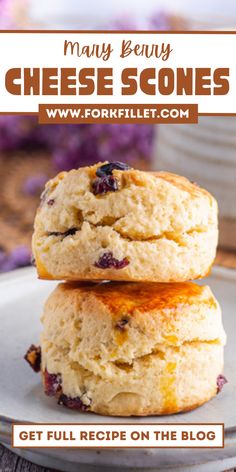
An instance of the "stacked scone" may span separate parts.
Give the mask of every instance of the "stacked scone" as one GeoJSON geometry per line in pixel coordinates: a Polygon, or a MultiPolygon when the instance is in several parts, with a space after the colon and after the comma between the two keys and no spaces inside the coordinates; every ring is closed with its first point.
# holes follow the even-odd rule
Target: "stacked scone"
{"type": "Polygon", "coordinates": [[[220,391],[226,380],[222,374],[225,338],[219,305],[209,287],[200,286],[187,281],[203,277],[208,274],[215,256],[218,235],[216,202],[210,194],[184,178],[173,174],[145,172],[131,169],[125,163],[102,163],[61,174],[47,183],[35,221],[35,230],[33,238],[33,251],[40,278],[67,281],[58,285],[45,304],[42,320],[41,350],[32,345],[25,357],[36,370],[41,370],[46,395],[56,396],[59,404],[80,410],[112,415],[139,415],[168,414],[192,409],[208,400],[220,391]]]}

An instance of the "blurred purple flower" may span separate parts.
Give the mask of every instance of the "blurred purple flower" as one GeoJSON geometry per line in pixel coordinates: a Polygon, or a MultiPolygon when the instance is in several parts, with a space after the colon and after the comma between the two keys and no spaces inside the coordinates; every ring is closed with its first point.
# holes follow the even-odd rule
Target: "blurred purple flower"
{"type": "Polygon", "coordinates": [[[125,30],[135,30],[137,29],[137,25],[134,20],[131,16],[125,15],[126,16],[121,16],[118,18],[112,21],[108,29],[120,31],[125,30]]]}
{"type": "Polygon", "coordinates": [[[29,177],[24,181],[23,186],[23,192],[27,195],[31,196],[38,195],[42,192],[44,186],[48,179],[47,175],[43,174],[39,174],[37,175],[33,175],[29,177]]]}
{"type": "MultiPolygon", "coordinates": [[[[126,161],[130,163],[140,159],[149,160],[151,156],[154,130],[153,125],[141,124],[104,124],[82,125],[38,125],[35,119],[28,117],[5,116],[0,118],[0,151],[6,151],[36,149],[46,149],[52,153],[53,161],[58,170],[69,170],[78,166],[89,165],[99,161],[108,160],[112,161],[117,160],[126,161]]],[[[26,194],[32,195],[36,194],[39,188],[44,185],[46,179],[45,175],[35,176],[34,175],[25,181],[23,188],[26,194]]]]}
{"type": "Polygon", "coordinates": [[[10,254],[6,254],[1,248],[0,251],[0,273],[5,272],[30,265],[31,261],[31,254],[29,248],[25,246],[17,246],[10,254]]]}
{"type": "MultiPolygon", "coordinates": [[[[17,147],[19,139],[19,117],[15,116],[4,115],[0,116],[0,150],[3,151],[13,150],[17,147]]],[[[0,6],[1,8],[1,3],[0,6]]]]}
{"type": "Polygon", "coordinates": [[[132,165],[132,162],[142,159],[147,161],[150,160],[152,148],[154,132],[154,128],[150,125],[122,124],[96,124],[92,125],[82,125],[78,126],[76,132],[78,136],[70,141],[68,129],[68,143],[60,142],[60,134],[58,135],[56,147],[53,152],[53,159],[58,170],[67,170],[99,161],[109,160],[110,161],[122,161],[127,162],[132,165]]]}
{"type": "Polygon", "coordinates": [[[23,116],[5,115],[0,116],[0,151],[5,151],[20,150],[26,147],[31,147],[32,141],[35,141],[35,144],[37,144],[37,140],[35,134],[35,132],[38,126],[37,122],[34,118],[30,117],[23,116]]]}
{"type": "Polygon", "coordinates": [[[144,29],[157,30],[166,30],[170,29],[169,15],[164,11],[160,10],[155,12],[152,16],[148,18],[144,18],[140,20],[135,19],[131,16],[127,15],[121,16],[113,20],[110,25],[108,29],[120,31],[127,30],[131,31],[144,29]]]}
{"type": "Polygon", "coordinates": [[[10,255],[13,264],[15,264],[15,267],[23,267],[30,264],[31,258],[31,253],[28,247],[24,246],[18,246],[17,248],[12,251],[11,256],[10,255]]]}
{"type": "Polygon", "coordinates": [[[156,12],[149,20],[149,25],[151,30],[166,30],[170,29],[170,25],[169,16],[166,12],[162,11],[158,11],[160,12],[156,12]]]}
{"type": "Polygon", "coordinates": [[[0,0],[0,29],[7,29],[11,27],[12,25],[10,9],[11,0],[0,0]]]}

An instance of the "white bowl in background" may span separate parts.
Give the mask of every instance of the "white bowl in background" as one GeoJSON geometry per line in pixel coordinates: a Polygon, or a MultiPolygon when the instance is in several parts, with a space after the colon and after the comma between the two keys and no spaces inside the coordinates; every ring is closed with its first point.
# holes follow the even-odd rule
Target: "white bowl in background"
{"type": "Polygon", "coordinates": [[[186,124],[160,125],[158,128],[153,163],[154,169],[170,171],[188,177],[190,180],[195,181],[210,191],[218,200],[220,213],[220,246],[227,248],[236,248],[236,117],[199,117],[199,124],[186,124]]]}

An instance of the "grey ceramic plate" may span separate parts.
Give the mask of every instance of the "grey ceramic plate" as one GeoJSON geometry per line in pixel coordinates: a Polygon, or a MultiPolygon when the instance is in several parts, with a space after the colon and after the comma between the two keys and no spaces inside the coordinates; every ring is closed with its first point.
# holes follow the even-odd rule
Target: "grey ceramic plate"
{"type": "MultiPolygon", "coordinates": [[[[194,449],[179,450],[175,449],[120,450],[116,453],[112,450],[77,450],[59,449],[35,450],[31,451],[23,450],[16,452],[38,463],[66,471],[78,471],[78,464],[83,464],[82,470],[90,472],[99,470],[99,465],[103,471],[106,464],[113,472],[117,468],[136,468],[156,470],[170,470],[178,466],[187,470],[207,471],[206,465],[209,461],[210,470],[216,472],[236,465],[236,405],[236,308],[236,272],[219,268],[215,268],[212,275],[203,282],[209,284],[222,305],[224,324],[228,337],[228,341],[225,353],[225,373],[229,381],[223,392],[207,404],[189,413],[165,417],[149,417],[148,422],[160,423],[165,422],[200,422],[224,422],[226,434],[224,450],[194,449]],[[194,464],[198,468],[191,469],[194,464]]],[[[76,413],[56,405],[55,401],[46,397],[43,393],[40,381],[40,376],[33,373],[23,359],[24,354],[30,344],[39,342],[40,323],[39,319],[43,303],[56,284],[37,280],[34,268],[20,270],[0,277],[0,375],[0,440],[9,446],[11,440],[11,422],[17,422],[78,423],[111,422],[111,418],[85,413],[76,413]]],[[[147,418],[132,418],[125,421],[138,423],[147,422],[147,418]]],[[[112,418],[113,423],[123,423],[124,419],[120,418],[112,418]]]]}

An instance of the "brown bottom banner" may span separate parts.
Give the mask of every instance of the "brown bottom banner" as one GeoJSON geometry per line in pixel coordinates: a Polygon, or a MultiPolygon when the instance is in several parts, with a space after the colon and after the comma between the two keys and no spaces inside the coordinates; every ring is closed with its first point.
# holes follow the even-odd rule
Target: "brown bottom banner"
{"type": "Polygon", "coordinates": [[[198,123],[198,104],[85,104],[78,104],[74,105],[66,104],[39,104],[39,124],[71,124],[110,123],[154,123],[198,123]]]}

